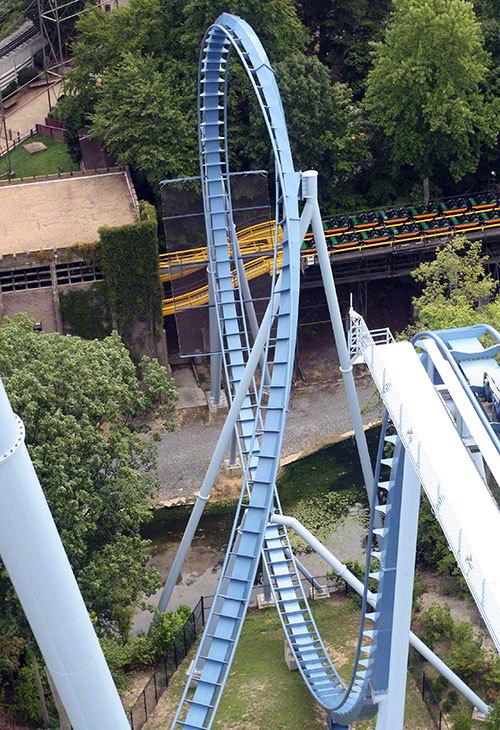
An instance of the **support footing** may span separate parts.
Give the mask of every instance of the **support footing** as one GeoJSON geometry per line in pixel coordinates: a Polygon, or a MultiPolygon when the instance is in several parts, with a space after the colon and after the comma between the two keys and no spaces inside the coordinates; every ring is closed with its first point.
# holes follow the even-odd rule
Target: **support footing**
{"type": "Polygon", "coordinates": [[[474,707],[472,715],[472,720],[482,722],[486,720],[486,715],[482,714],[476,707],[474,707]]]}
{"type": "Polygon", "coordinates": [[[236,459],[235,463],[231,464],[229,459],[224,459],[224,471],[227,476],[233,477],[237,477],[243,475],[243,470],[239,459],[236,459]]]}
{"type": "Polygon", "coordinates": [[[309,587],[309,599],[315,600],[326,599],[330,597],[330,592],[326,585],[319,586],[324,590],[322,592],[317,588],[311,585],[309,587]]]}
{"type": "Polygon", "coordinates": [[[275,605],[274,599],[271,595],[270,600],[265,600],[264,594],[263,593],[261,594],[257,594],[257,604],[259,609],[263,609],[275,605]]]}
{"type": "Polygon", "coordinates": [[[291,650],[287,640],[285,638],[284,645],[284,654],[285,662],[287,666],[290,671],[297,671],[298,667],[293,654],[291,650]]]}
{"type": "Polygon", "coordinates": [[[225,393],[221,391],[220,398],[220,403],[217,405],[215,404],[210,392],[206,392],[205,395],[208,409],[209,417],[209,421],[216,417],[220,414],[224,416],[226,415],[229,409],[227,399],[225,393]]]}
{"type": "Polygon", "coordinates": [[[328,730],[349,730],[349,726],[338,724],[334,721],[330,712],[327,712],[327,726],[328,730]]]}

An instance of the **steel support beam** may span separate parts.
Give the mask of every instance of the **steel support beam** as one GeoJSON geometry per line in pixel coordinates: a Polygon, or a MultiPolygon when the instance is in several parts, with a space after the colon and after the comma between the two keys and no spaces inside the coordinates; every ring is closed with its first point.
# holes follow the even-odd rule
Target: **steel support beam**
{"type": "Polygon", "coordinates": [[[276,315],[279,305],[279,297],[280,279],[277,280],[276,287],[277,294],[273,302],[269,302],[242,377],[232,402],[217,444],[188,522],[182,539],[158,604],[158,609],[161,613],[166,610],[186,556],[197,528],[216,476],[223,459],[228,443],[234,431],[241,407],[266,343],[270,319],[276,315]]]}
{"type": "MultiPolygon", "coordinates": [[[[317,253],[337,350],[351,417],[365,484],[370,504],[374,498],[374,477],[354,381],[352,366],[350,360],[331,266],[317,196],[317,172],[313,170],[302,173],[302,194],[305,201],[303,216],[310,219],[316,247],[317,253]]],[[[377,528],[382,523],[377,518],[377,528]]]]}
{"type": "Polygon", "coordinates": [[[2,427],[0,434],[0,554],[61,698],[74,730],[130,730],[124,710],[42,490],[24,442],[24,428],[22,422],[13,412],[3,386],[0,381],[0,420],[2,427]]]}
{"type": "Polygon", "coordinates": [[[379,705],[379,709],[376,730],[403,730],[406,693],[409,639],[411,620],[415,565],[421,486],[417,475],[409,458],[405,458],[405,452],[402,448],[400,458],[404,458],[402,491],[401,495],[400,524],[397,553],[396,574],[391,647],[390,652],[389,677],[387,696],[379,705]]]}
{"type": "MultiPolygon", "coordinates": [[[[315,537],[295,518],[274,514],[270,518],[271,523],[280,524],[295,530],[314,551],[323,558],[328,565],[352,588],[360,595],[363,595],[364,584],[315,537]]],[[[431,664],[469,701],[478,709],[481,714],[487,715],[489,711],[488,705],[471,689],[431,650],[410,630],[409,635],[409,643],[431,664]]],[[[377,596],[368,590],[368,603],[375,608],[377,596]]]]}

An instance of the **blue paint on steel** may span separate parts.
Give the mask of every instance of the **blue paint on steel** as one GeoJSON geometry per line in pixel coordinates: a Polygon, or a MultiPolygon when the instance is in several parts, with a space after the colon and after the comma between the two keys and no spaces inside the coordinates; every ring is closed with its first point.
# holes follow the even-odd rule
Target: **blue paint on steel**
{"type": "MultiPolygon", "coordinates": [[[[240,56],[263,110],[275,157],[279,214],[275,217],[283,232],[279,298],[275,337],[271,343],[270,323],[265,355],[266,363],[273,366],[267,406],[262,405],[262,388],[257,403],[252,402],[250,391],[240,411],[240,436],[245,446],[246,460],[244,479],[234,524],[216,595],[193,667],[200,676],[192,698],[187,698],[189,681],[172,725],[187,728],[208,728],[212,725],[232,661],[251,593],[272,502],[290,388],[295,346],[299,289],[299,254],[298,175],[294,170],[281,104],[274,76],[262,46],[250,27],[238,17],[223,14],[207,32],[203,44],[200,66],[200,160],[208,243],[216,288],[217,308],[221,325],[220,334],[226,359],[226,372],[234,388],[239,384],[244,367],[242,344],[246,337],[239,318],[237,294],[234,288],[227,242],[232,220],[230,205],[225,127],[226,70],[230,51],[235,51],[240,56]]],[[[275,285],[271,297],[277,295],[275,285]]],[[[275,245],[275,260],[279,251],[275,245]]]]}
{"type": "MultiPolygon", "coordinates": [[[[373,632],[364,631],[364,614],[361,622],[357,656],[350,684],[345,687],[328,656],[311,614],[285,529],[268,523],[271,510],[281,511],[275,483],[288,403],[294,357],[298,309],[300,262],[300,239],[298,210],[299,176],[294,170],[281,101],[272,70],[260,42],[248,24],[235,16],[223,14],[207,32],[203,43],[199,71],[199,96],[200,164],[210,266],[221,348],[230,399],[240,383],[250,349],[240,288],[231,271],[231,253],[228,246],[234,228],[231,208],[226,125],[227,70],[230,53],[237,52],[253,86],[267,126],[275,158],[276,182],[276,222],[271,301],[280,301],[274,330],[271,338],[272,318],[269,322],[263,363],[273,368],[267,403],[263,399],[264,378],[258,388],[254,378],[241,407],[237,424],[238,444],[244,470],[243,483],[228,548],[211,611],[187,684],[171,727],[207,729],[212,726],[230,668],[245,616],[261,552],[270,575],[271,585],[287,639],[308,688],[319,703],[329,711],[333,722],[345,726],[357,718],[372,716],[377,708],[372,699],[370,682],[376,667],[377,611],[367,617],[376,622],[373,632]],[[279,282],[276,277],[278,252],[281,248],[282,260],[279,282]],[[188,691],[195,673],[197,684],[193,694],[188,699],[188,691]],[[361,646],[365,636],[372,637],[372,646],[361,646]],[[278,244],[278,226],[283,230],[283,242],[278,244]],[[359,660],[363,652],[369,658],[359,660]]],[[[366,606],[370,561],[368,556],[365,578],[364,610],[366,606]]],[[[385,560],[385,539],[381,538],[381,571],[385,560]]],[[[371,518],[371,535],[373,531],[374,508],[371,518]]]]}
{"type": "MultiPolygon", "coordinates": [[[[462,340],[472,336],[476,339],[489,332],[500,341],[500,334],[493,328],[488,325],[476,325],[471,327],[457,328],[455,330],[423,331],[414,336],[411,341],[417,348],[419,341],[429,338],[436,343],[441,353],[448,361],[468,398],[490,437],[496,449],[500,454],[500,442],[496,433],[472,389],[462,369],[455,358],[450,344],[455,340],[462,340]]],[[[488,349],[473,353],[476,359],[492,359],[488,349]]]]}

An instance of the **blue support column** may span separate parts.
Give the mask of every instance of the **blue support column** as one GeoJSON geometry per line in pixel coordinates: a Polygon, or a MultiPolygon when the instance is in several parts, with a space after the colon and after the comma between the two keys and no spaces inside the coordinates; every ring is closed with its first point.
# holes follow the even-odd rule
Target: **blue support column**
{"type": "Polygon", "coordinates": [[[409,639],[411,618],[419,508],[420,502],[420,483],[410,459],[402,454],[404,465],[401,499],[400,526],[398,542],[394,596],[394,603],[388,689],[386,698],[380,701],[376,730],[403,730],[406,688],[409,639]]]}

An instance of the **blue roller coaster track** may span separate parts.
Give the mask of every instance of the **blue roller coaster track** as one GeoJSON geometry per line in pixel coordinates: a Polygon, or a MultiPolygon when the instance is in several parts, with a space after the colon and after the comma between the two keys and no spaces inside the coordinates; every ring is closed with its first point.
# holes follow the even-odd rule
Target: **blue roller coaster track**
{"type": "Polygon", "coordinates": [[[313,696],[328,712],[332,722],[345,726],[358,717],[372,716],[376,711],[373,694],[387,689],[388,665],[394,585],[390,586],[397,549],[402,456],[396,443],[394,457],[386,461],[391,470],[390,478],[379,485],[388,492],[385,505],[373,504],[371,523],[372,532],[376,510],[385,516],[383,526],[375,530],[379,543],[372,557],[378,558],[380,566],[376,574],[365,575],[365,594],[356,661],[349,685],[344,685],[327,653],[311,613],[290,547],[285,527],[268,522],[273,512],[282,513],[275,484],[290,392],[298,313],[301,233],[299,229],[298,201],[300,176],[294,169],[284,115],[275,77],[262,45],[246,21],[225,13],[208,29],[203,42],[199,71],[199,138],[201,175],[208,244],[209,267],[228,391],[233,401],[250,354],[250,339],[244,314],[244,303],[240,287],[234,285],[228,241],[235,241],[231,207],[226,124],[228,63],[231,52],[236,52],[250,80],[266,122],[275,161],[276,206],[275,259],[282,253],[282,267],[274,267],[270,298],[271,315],[268,320],[264,354],[265,366],[272,373],[269,385],[252,379],[235,424],[244,477],[233,527],[212,608],[172,727],[192,730],[212,727],[241,631],[261,554],[267,571],[285,634],[302,676],[313,696]],[[384,587],[382,605],[371,613],[366,613],[368,577],[380,579],[380,588],[384,587]],[[365,619],[374,622],[369,631],[365,629],[365,619]],[[197,682],[194,692],[189,689],[194,676],[197,682]],[[278,243],[278,225],[284,231],[278,243]]]}

